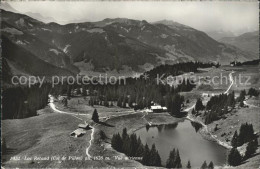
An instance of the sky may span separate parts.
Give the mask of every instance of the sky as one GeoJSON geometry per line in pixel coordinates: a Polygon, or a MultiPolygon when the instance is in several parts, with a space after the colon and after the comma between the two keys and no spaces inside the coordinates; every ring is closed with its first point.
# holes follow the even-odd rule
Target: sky
{"type": "Polygon", "coordinates": [[[221,1],[205,2],[198,1],[196,2],[187,1],[183,2],[177,1],[124,1],[84,1],[29,1],[14,1],[12,2],[8,2],[13,8],[22,13],[30,12],[34,13],[38,13],[45,17],[52,17],[56,21],[61,24],[76,22],[91,21],[99,21],[108,18],[125,18],[141,20],[147,20],[148,22],[152,22],[165,19],[178,22],[206,32],[213,31],[230,31],[234,33],[238,33],[259,30],[259,16],[258,1],[220,2],[221,1]]]}

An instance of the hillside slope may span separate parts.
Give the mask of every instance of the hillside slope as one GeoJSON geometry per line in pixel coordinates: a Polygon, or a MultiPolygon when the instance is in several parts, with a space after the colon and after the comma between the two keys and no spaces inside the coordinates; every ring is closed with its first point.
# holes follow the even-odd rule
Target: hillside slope
{"type": "MultiPolygon", "coordinates": [[[[19,75],[24,74],[40,76],[62,75],[73,75],[73,73],[65,69],[61,68],[59,68],[47,62],[43,61],[28,51],[21,47],[15,44],[4,35],[2,35],[2,56],[6,61],[11,69],[13,75],[19,75]]],[[[7,71],[5,74],[9,74],[7,71]]]]}

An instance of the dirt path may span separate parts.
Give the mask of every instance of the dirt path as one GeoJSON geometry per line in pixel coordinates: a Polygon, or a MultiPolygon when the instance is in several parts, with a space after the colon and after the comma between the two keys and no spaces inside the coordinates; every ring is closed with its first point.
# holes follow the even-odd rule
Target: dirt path
{"type": "Polygon", "coordinates": [[[71,113],[63,111],[57,109],[54,103],[54,97],[50,95],[49,96],[50,101],[49,105],[52,110],[58,113],[71,115],[72,116],[80,120],[84,120],[83,119],[76,116],[76,115],[80,115],[76,113],[71,113]]]}
{"type": "Polygon", "coordinates": [[[94,139],[94,135],[95,129],[93,126],[89,126],[93,129],[90,130],[92,131],[91,134],[91,139],[89,141],[89,145],[86,149],[86,154],[90,160],[91,158],[92,160],[92,156],[89,154],[89,150],[92,144],[92,140],[94,139]]]}

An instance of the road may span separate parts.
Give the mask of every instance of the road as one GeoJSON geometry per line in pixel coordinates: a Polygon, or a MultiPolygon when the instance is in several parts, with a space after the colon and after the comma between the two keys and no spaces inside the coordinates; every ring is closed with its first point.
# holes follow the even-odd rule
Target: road
{"type": "Polygon", "coordinates": [[[235,72],[233,71],[229,74],[229,78],[231,82],[231,84],[230,85],[224,93],[225,94],[227,94],[231,88],[234,83],[233,76],[231,75],[235,72]]]}
{"type": "Polygon", "coordinates": [[[49,96],[50,101],[49,105],[52,110],[58,113],[71,115],[72,116],[80,120],[84,120],[83,119],[76,116],[76,115],[80,115],[82,114],[75,113],[71,113],[63,111],[57,109],[54,103],[54,97],[50,95],[49,96]]]}

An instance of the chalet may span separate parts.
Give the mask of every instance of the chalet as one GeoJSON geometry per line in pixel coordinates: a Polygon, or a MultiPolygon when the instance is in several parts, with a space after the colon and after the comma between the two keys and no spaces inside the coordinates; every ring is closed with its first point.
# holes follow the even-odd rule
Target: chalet
{"type": "Polygon", "coordinates": [[[234,62],[230,62],[230,66],[235,66],[239,63],[236,61],[232,61],[234,62]]]}
{"type": "Polygon", "coordinates": [[[79,124],[78,127],[82,129],[89,129],[89,127],[90,129],[89,124],[79,124]]]}
{"type": "Polygon", "coordinates": [[[151,109],[153,113],[157,113],[166,112],[167,110],[167,108],[165,107],[163,107],[159,105],[153,105],[155,106],[151,106],[151,109]]]}
{"type": "Polygon", "coordinates": [[[208,97],[211,96],[207,93],[204,93],[203,92],[202,97],[208,97]]]}

